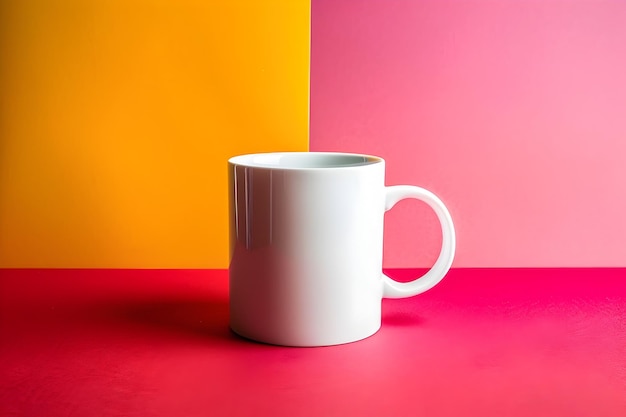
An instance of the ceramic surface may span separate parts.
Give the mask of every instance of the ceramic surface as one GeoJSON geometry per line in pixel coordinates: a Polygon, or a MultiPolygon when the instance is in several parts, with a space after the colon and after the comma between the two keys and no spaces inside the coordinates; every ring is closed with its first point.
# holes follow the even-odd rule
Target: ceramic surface
{"type": "Polygon", "coordinates": [[[451,217],[443,203],[431,192],[415,186],[400,186],[384,187],[385,163],[381,158],[365,155],[334,153],[273,153],[237,156],[229,160],[230,204],[230,325],[235,332],[247,338],[273,344],[296,346],[315,346],[341,344],[362,339],[374,334],[381,326],[381,301],[383,297],[396,298],[412,296],[430,289],[442,279],[451,266],[455,250],[455,235],[451,217]],[[384,212],[406,197],[422,200],[433,208],[441,223],[443,235],[441,254],[433,267],[424,277],[407,283],[399,283],[382,274],[383,230],[384,212]]]}

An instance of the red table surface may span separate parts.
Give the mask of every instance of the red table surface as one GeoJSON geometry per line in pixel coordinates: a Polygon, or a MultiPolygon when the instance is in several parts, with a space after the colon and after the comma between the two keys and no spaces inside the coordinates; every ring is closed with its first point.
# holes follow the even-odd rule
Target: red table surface
{"type": "MultiPolygon", "coordinates": [[[[626,416],[626,269],[456,269],[436,288],[416,298],[383,301],[383,328],[375,335],[358,343],[322,348],[289,348],[253,343],[231,333],[228,328],[227,272],[222,270],[0,270],[0,416],[51,416],[362,416],[366,415],[457,416],[467,415],[522,416],[626,416]]],[[[411,275],[411,271],[390,271],[401,279],[411,275]]]]}

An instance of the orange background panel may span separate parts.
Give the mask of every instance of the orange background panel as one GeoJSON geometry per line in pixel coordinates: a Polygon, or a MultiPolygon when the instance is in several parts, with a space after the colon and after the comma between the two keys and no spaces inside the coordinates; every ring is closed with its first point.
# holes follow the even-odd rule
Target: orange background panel
{"type": "Polygon", "coordinates": [[[227,266],[227,213],[226,162],[229,156],[248,152],[308,149],[309,45],[309,1],[165,1],[11,0],[0,3],[0,267],[222,268],[227,266]]]}

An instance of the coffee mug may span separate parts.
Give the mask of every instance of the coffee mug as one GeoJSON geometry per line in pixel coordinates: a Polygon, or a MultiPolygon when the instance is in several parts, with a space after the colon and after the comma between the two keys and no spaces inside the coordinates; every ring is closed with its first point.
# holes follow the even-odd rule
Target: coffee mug
{"type": "Polygon", "coordinates": [[[408,297],[424,292],[437,284],[449,270],[455,253],[455,232],[450,214],[439,198],[425,189],[409,185],[384,186],[385,162],[382,158],[367,155],[335,153],[294,152],[290,153],[266,153],[236,156],[229,160],[230,210],[230,258],[229,273],[230,327],[236,333],[246,338],[271,344],[290,346],[327,346],[357,341],[373,335],[380,329],[382,299],[408,297]],[[442,227],[442,249],[433,267],[423,276],[410,282],[400,283],[384,275],[382,271],[384,213],[401,200],[408,198],[420,200],[428,204],[436,213],[442,227]]]}

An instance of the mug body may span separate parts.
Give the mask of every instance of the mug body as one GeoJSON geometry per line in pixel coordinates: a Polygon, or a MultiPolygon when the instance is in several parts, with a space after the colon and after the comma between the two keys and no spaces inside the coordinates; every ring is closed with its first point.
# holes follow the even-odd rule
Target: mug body
{"type": "Polygon", "coordinates": [[[362,339],[374,334],[381,326],[383,226],[385,208],[384,161],[380,158],[364,155],[308,152],[246,155],[232,158],[229,162],[230,226],[230,325],[233,331],[244,337],[266,343],[293,346],[319,346],[346,343],[362,339]]]}

